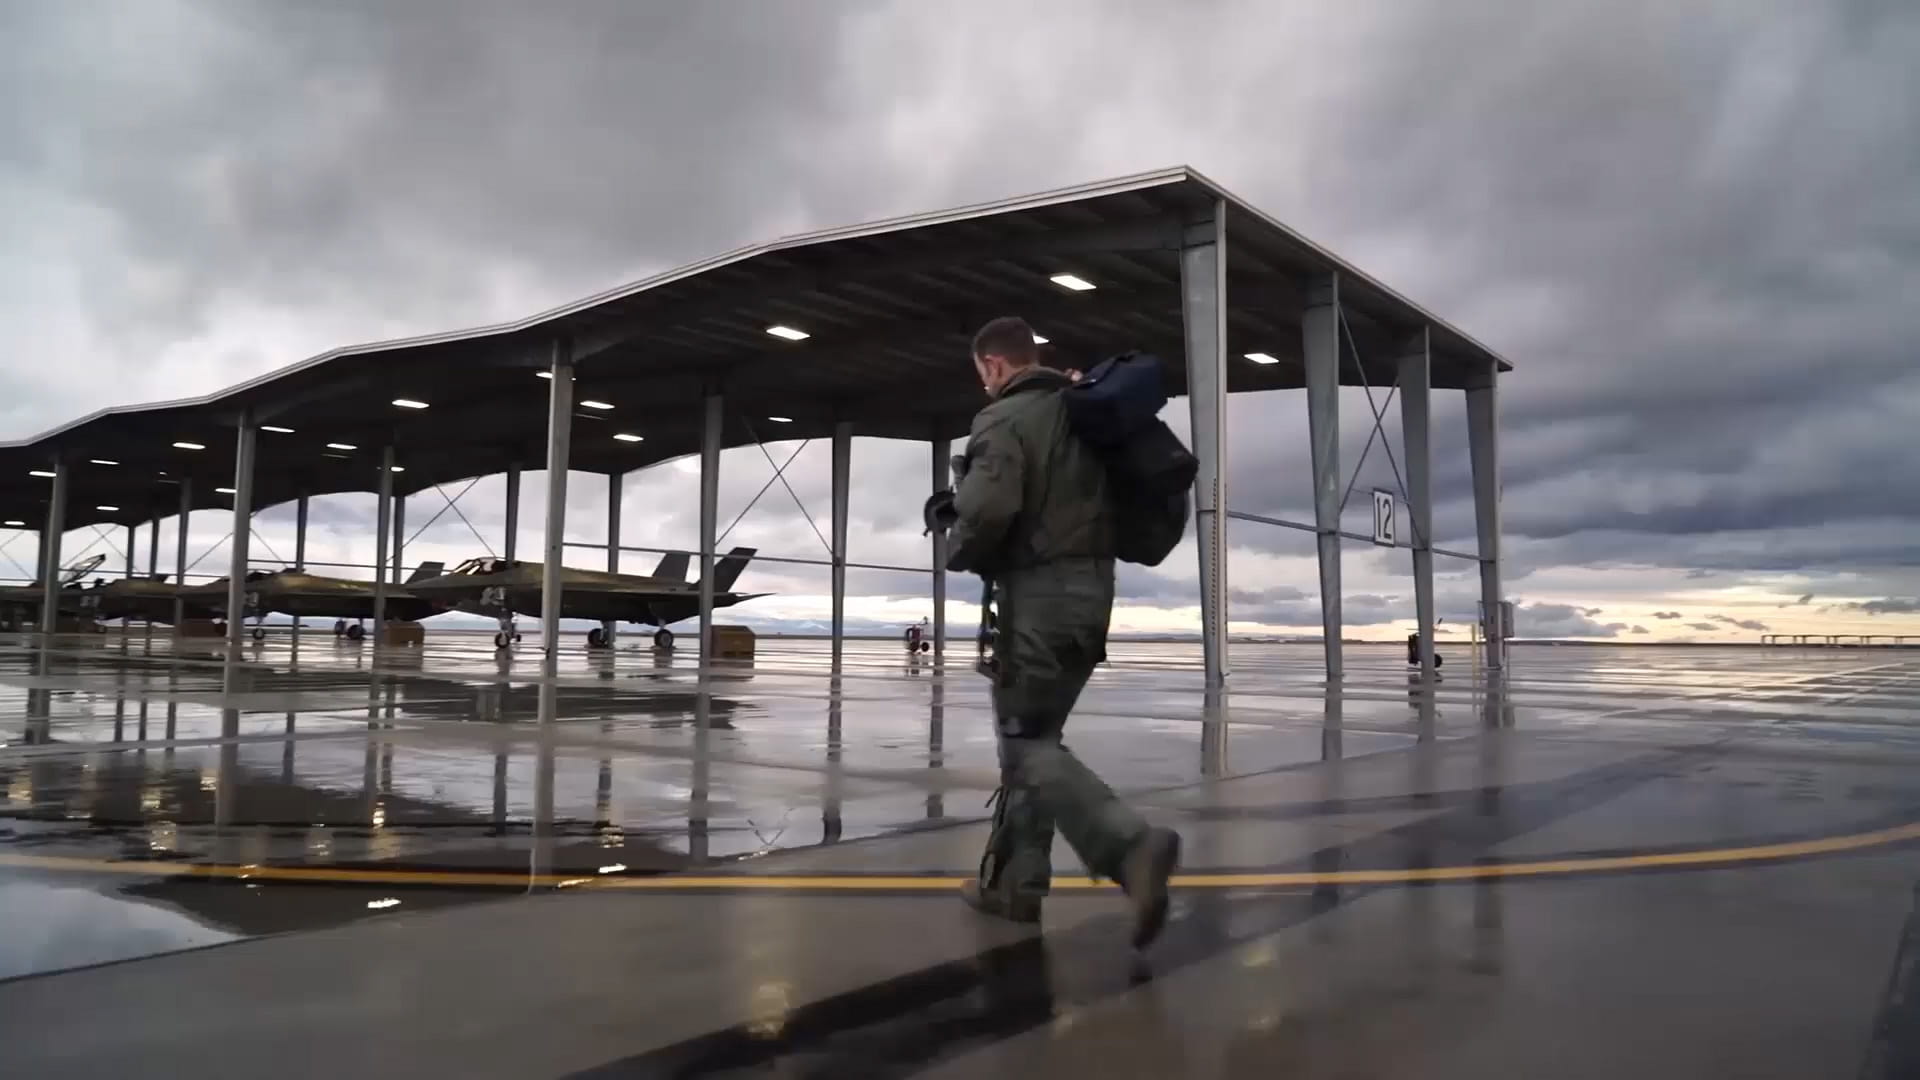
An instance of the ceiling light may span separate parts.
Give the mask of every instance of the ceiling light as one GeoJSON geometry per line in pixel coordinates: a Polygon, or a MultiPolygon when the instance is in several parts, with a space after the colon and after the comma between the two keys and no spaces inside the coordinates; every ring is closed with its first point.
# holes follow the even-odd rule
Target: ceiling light
{"type": "Polygon", "coordinates": [[[611,404],[595,400],[583,400],[579,402],[582,407],[599,410],[610,410],[615,407],[611,404]]]}
{"type": "Polygon", "coordinates": [[[413,399],[405,398],[397,398],[392,400],[391,404],[398,407],[413,409],[425,409],[429,407],[427,403],[413,399]]]}
{"type": "Polygon", "coordinates": [[[118,461],[103,459],[90,459],[90,464],[105,466],[116,466],[120,464],[118,461]]]}
{"type": "Polygon", "coordinates": [[[293,433],[294,429],[281,426],[269,425],[262,425],[259,430],[267,432],[284,434],[293,433]]]}
{"type": "Polygon", "coordinates": [[[536,376],[543,379],[551,380],[553,377],[552,371],[536,371],[536,376]]]}
{"type": "Polygon", "coordinates": [[[118,506],[108,505],[98,505],[94,508],[98,511],[107,512],[116,512],[120,509],[118,506]]]}
{"type": "Polygon", "coordinates": [[[395,465],[390,467],[389,471],[396,473],[403,472],[406,470],[404,466],[395,465]]]}
{"type": "Polygon", "coordinates": [[[53,478],[57,475],[54,472],[45,470],[30,470],[30,476],[44,478],[53,478]]]}
{"type": "Polygon", "coordinates": [[[4,525],[6,527],[12,527],[19,528],[25,526],[25,522],[18,520],[8,520],[4,522],[0,522],[0,525],[4,525]]]}
{"type": "Polygon", "coordinates": [[[777,325],[766,328],[766,333],[790,341],[798,341],[807,339],[810,335],[803,331],[782,325],[777,325]]]}
{"type": "Polygon", "coordinates": [[[1037,333],[1032,333],[1032,339],[1035,345],[1043,345],[1049,343],[1049,339],[1037,333]]]}
{"type": "Polygon", "coordinates": [[[172,443],[173,448],[197,451],[204,450],[206,446],[194,442],[184,441],[177,441],[172,443]]]}
{"type": "Polygon", "coordinates": [[[792,418],[779,416],[769,416],[767,419],[772,422],[779,423],[791,423],[793,422],[792,418]]]}
{"type": "Polygon", "coordinates": [[[643,441],[643,436],[627,433],[617,433],[613,436],[614,440],[631,443],[635,443],[643,441]]]}
{"type": "Polygon", "coordinates": [[[1053,275],[1050,280],[1056,284],[1073,291],[1089,291],[1095,288],[1093,284],[1073,274],[1067,273],[1053,275]]]}
{"type": "Polygon", "coordinates": [[[387,897],[380,899],[367,902],[366,906],[368,909],[379,910],[387,909],[398,906],[403,902],[399,898],[387,897]]]}
{"type": "Polygon", "coordinates": [[[215,493],[220,494],[231,495],[236,493],[236,489],[229,487],[218,487],[214,489],[215,493]]]}
{"type": "Polygon", "coordinates": [[[1245,354],[1246,359],[1256,364],[1263,365],[1272,365],[1280,363],[1279,359],[1269,354],[1262,352],[1253,352],[1245,354]]]}
{"type": "Polygon", "coordinates": [[[332,442],[325,444],[328,449],[351,451],[357,449],[357,446],[350,444],[332,442]]]}

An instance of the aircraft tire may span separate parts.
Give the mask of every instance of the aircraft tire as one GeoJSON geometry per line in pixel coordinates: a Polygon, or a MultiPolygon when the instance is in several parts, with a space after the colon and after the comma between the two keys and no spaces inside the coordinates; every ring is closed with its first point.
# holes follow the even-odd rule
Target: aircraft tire
{"type": "Polygon", "coordinates": [[[345,635],[349,640],[356,641],[364,640],[365,630],[361,625],[356,624],[348,626],[345,630],[345,635]]]}
{"type": "Polygon", "coordinates": [[[587,647],[596,649],[605,647],[606,643],[604,631],[600,628],[593,628],[588,631],[587,638],[587,647]]]}
{"type": "Polygon", "coordinates": [[[674,646],[674,635],[672,631],[664,627],[657,630],[653,639],[655,648],[664,651],[671,651],[674,646]]]}
{"type": "Polygon", "coordinates": [[[508,648],[510,643],[509,635],[505,632],[497,632],[494,638],[494,643],[497,650],[504,650],[508,648]]]}
{"type": "Polygon", "coordinates": [[[333,628],[333,635],[337,638],[344,636],[347,629],[347,624],[342,620],[337,620],[333,628]]]}
{"type": "Polygon", "coordinates": [[[254,627],[251,632],[252,641],[263,641],[265,636],[264,627],[254,627]]]}
{"type": "Polygon", "coordinates": [[[924,653],[930,651],[931,647],[931,643],[929,642],[922,641],[920,645],[920,651],[924,653]]]}

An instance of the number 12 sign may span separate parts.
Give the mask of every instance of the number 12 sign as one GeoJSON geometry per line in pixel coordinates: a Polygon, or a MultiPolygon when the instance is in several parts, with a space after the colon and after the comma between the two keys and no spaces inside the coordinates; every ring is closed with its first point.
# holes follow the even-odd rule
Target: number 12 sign
{"type": "Polygon", "coordinates": [[[1373,532],[1373,543],[1383,546],[1396,546],[1396,524],[1395,519],[1396,501],[1392,491],[1375,488],[1372,493],[1374,505],[1373,532]]]}

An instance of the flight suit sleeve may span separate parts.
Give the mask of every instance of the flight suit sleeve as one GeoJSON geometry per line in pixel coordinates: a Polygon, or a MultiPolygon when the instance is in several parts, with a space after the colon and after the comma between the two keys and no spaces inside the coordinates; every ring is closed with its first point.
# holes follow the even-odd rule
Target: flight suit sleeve
{"type": "Polygon", "coordinates": [[[980,573],[991,571],[1012,523],[1022,508],[1023,466],[1018,440],[1005,416],[986,418],[974,428],[967,447],[965,472],[957,484],[954,503],[957,519],[949,534],[948,570],[980,573]]]}

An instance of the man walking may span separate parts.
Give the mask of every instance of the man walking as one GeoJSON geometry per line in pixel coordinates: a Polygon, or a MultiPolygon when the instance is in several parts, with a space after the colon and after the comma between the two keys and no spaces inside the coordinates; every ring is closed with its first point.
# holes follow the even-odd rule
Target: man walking
{"type": "Polygon", "coordinates": [[[1143,948],[1158,935],[1166,919],[1168,881],[1179,859],[1179,835],[1149,825],[1061,743],[1064,723],[1095,666],[1103,660],[1114,595],[1115,520],[1104,462],[1072,433],[1060,392],[1072,383],[1068,376],[1040,366],[1031,328],[1018,317],[989,322],[973,339],[973,363],[991,402],[975,417],[965,455],[957,461],[948,569],[974,572],[992,582],[997,628],[993,692],[1001,774],[992,828],[976,879],[962,887],[965,901],[981,912],[1022,922],[1037,922],[1050,879],[1050,851],[1056,826],[1093,875],[1118,882],[1134,910],[1133,944],[1143,948]]]}

